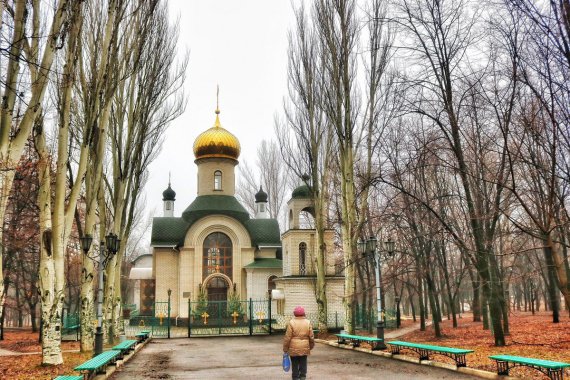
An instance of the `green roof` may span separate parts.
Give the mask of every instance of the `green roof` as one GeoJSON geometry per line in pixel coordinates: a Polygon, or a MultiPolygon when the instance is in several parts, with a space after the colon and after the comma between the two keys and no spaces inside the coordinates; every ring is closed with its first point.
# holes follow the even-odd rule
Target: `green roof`
{"type": "Polygon", "coordinates": [[[292,198],[310,198],[311,196],[311,191],[309,187],[305,184],[302,185],[294,189],[292,193],[292,198]]]}
{"type": "Polygon", "coordinates": [[[235,197],[231,196],[217,195],[206,195],[204,196],[198,196],[186,209],[182,214],[182,217],[157,217],[153,218],[151,241],[151,246],[183,246],[184,242],[184,238],[188,230],[195,222],[204,217],[211,215],[223,215],[231,217],[237,220],[247,229],[253,246],[264,245],[281,245],[279,225],[276,219],[250,219],[249,214],[238,201],[235,197]]]}
{"type": "Polygon", "coordinates": [[[232,217],[243,223],[249,220],[249,214],[234,196],[216,195],[204,195],[202,196],[198,196],[186,209],[182,214],[182,218],[191,226],[197,220],[209,215],[220,214],[232,217]]]}
{"type": "Polygon", "coordinates": [[[170,246],[183,245],[184,237],[189,227],[189,226],[182,218],[176,217],[155,217],[152,224],[151,241],[151,246],[170,246]]]}
{"type": "Polygon", "coordinates": [[[247,229],[250,235],[252,242],[252,246],[265,245],[281,245],[279,225],[276,219],[249,219],[244,225],[247,229]]]}
{"type": "Polygon", "coordinates": [[[282,268],[282,260],[271,258],[260,258],[253,260],[255,261],[243,267],[246,268],[282,268]]]}

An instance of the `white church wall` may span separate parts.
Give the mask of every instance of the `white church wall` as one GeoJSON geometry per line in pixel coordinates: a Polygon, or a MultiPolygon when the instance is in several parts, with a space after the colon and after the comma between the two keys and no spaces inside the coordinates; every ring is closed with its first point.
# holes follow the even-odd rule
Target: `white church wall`
{"type": "Polygon", "coordinates": [[[163,249],[155,248],[154,254],[155,264],[155,302],[163,301],[167,301],[168,297],[167,290],[172,289],[171,302],[171,315],[175,316],[179,315],[178,294],[179,289],[178,282],[178,252],[169,248],[167,249],[163,249]]]}
{"type": "Polygon", "coordinates": [[[153,256],[149,254],[145,254],[140,256],[134,260],[134,267],[139,268],[152,268],[152,266],[153,256]]]}
{"type": "Polygon", "coordinates": [[[263,248],[256,251],[255,259],[256,258],[275,258],[276,256],[276,248],[263,248]]]}
{"type": "MultiPolygon", "coordinates": [[[[283,290],[285,298],[284,299],[283,317],[280,322],[284,323],[293,316],[293,311],[296,306],[303,306],[308,317],[316,324],[317,311],[318,309],[314,293],[314,279],[310,278],[301,278],[280,278],[276,280],[277,289],[283,290]]],[[[341,327],[344,322],[344,310],[342,302],[342,298],[344,294],[344,277],[327,278],[327,291],[328,313],[329,325],[334,327],[335,324],[341,327]]]]}
{"type": "Polygon", "coordinates": [[[188,318],[188,300],[191,298],[196,299],[198,288],[193,286],[195,275],[193,268],[195,251],[194,248],[184,248],[180,250],[179,258],[179,270],[180,286],[178,294],[180,301],[179,305],[180,317],[184,318],[188,318]]]}
{"type": "Polygon", "coordinates": [[[247,277],[248,275],[248,286],[249,284],[247,295],[248,299],[251,298],[254,300],[263,300],[268,298],[268,281],[271,276],[281,277],[281,270],[266,268],[260,268],[253,270],[248,270],[247,277]],[[251,278],[251,282],[249,281],[251,278]]]}

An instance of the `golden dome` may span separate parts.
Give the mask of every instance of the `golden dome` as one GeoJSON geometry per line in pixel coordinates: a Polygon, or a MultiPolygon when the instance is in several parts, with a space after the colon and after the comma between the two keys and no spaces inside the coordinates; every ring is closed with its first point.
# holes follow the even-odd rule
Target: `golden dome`
{"type": "Polygon", "coordinates": [[[196,160],[204,158],[225,158],[237,160],[240,154],[241,147],[238,139],[232,134],[221,126],[219,119],[220,110],[216,110],[216,118],[214,126],[203,132],[195,140],[193,148],[196,160]]]}

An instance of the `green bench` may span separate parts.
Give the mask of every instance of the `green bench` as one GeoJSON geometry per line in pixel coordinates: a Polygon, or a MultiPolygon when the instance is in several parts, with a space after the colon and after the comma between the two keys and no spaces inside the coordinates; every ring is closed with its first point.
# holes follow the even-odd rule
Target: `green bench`
{"type": "Polygon", "coordinates": [[[53,379],[55,380],[83,380],[83,376],[81,375],[61,375],[55,378],[53,379]]]}
{"type": "Polygon", "coordinates": [[[342,333],[340,334],[335,334],[338,340],[338,344],[345,344],[348,340],[354,347],[358,347],[360,344],[360,342],[366,342],[371,344],[373,350],[383,349],[384,348],[382,344],[384,340],[380,338],[364,336],[347,334],[342,333]]]}
{"type": "Polygon", "coordinates": [[[128,354],[132,349],[133,351],[138,340],[126,340],[122,342],[113,347],[112,350],[115,350],[120,352],[120,358],[121,358],[126,354],[128,354]]]}
{"type": "Polygon", "coordinates": [[[420,360],[430,360],[429,355],[432,354],[439,354],[452,358],[456,363],[457,367],[466,367],[466,354],[474,352],[473,350],[461,349],[449,347],[438,346],[407,342],[399,341],[386,342],[390,345],[392,354],[400,354],[400,349],[408,349],[420,354],[420,360]]]}
{"type": "Polygon", "coordinates": [[[151,332],[152,331],[144,330],[146,331],[142,331],[136,334],[135,333],[135,337],[137,338],[138,343],[141,343],[148,339],[151,332]]]}
{"type": "Polygon", "coordinates": [[[90,379],[94,375],[101,372],[106,373],[106,369],[109,364],[114,364],[120,355],[120,351],[114,350],[110,350],[102,353],[74,368],[74,370],[79,371],[84,374],[86,379],[90,379]]]}
{"type": "Polygon", "coordinates": [[[493,355],[488,358],[495,360],[497,364],[497,373],[500,375],[509,375],[509,369],[518,366],[526,366],[538,370],[546,375],[551,379],[555,380],[559,380],[563,379],[564,372],[564,368],[570,367],[570,364],[562,362],[558,362],[540,359],[539,359],[508,355],[493,355]]]}

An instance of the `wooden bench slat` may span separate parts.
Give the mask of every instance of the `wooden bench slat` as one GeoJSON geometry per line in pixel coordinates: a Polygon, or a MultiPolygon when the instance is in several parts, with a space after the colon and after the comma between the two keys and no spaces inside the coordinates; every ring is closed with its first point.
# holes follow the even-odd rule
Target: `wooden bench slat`
{"type": "Polygon", "coordinates": [[[61,375],[57,377],[53,380],[83,380],[83,376],[81,375],[61,375]]]}
{"type": "Polygon", "coordinates": [[[90,371],[94,371],[107,364],[120,354],[120,352],[115,350],[106,351],[89,360],[74,368],[75,370],[80,371],[85,370],[90,371]]]}
{"type": "Polygon", "coordinates": [[[551,361],[542,359],[530,358],[517,356],[507,355],[492,355],[494,356],[489,356],[489,358],[500,361],[505,361],[542,367],[549,369],[559,369],[563,368],[570,367],[569,363],[551,361]]]}
{"type": "Polygon", "coordinates": [[[389,344],[395,345],[403,347],[411,347],[420,349],[424,349],[439,352],[443,352],[455,354],[465,354],[474,352],[474,350],[462,349],[450,347],[439,346],[422,344],[409,342],[395,341],[390,342],[386,342],[389,344]]]}
{"type": "Polygon", "coordinates": [[[126,340],[118,344],[111,349],[116,350],[122,350],[129,349],[138,342],[135,340],[126,340]]]}
{"type": "Polygon", "coordinates": [[[346,339],[353,339],[366,341],[375,342],[379,342],[384,340],[380,338],[363,336],[347,334],[335,334],[335,336],[346,339]]]}

